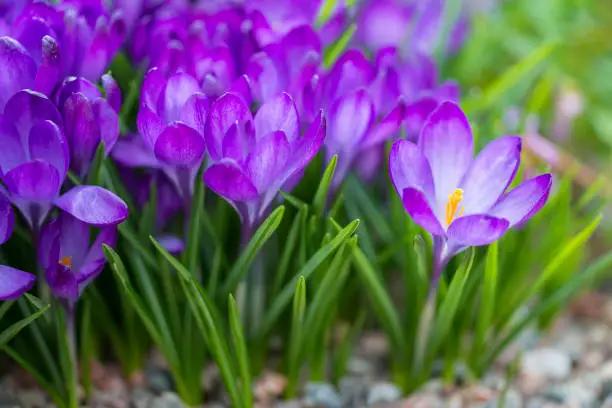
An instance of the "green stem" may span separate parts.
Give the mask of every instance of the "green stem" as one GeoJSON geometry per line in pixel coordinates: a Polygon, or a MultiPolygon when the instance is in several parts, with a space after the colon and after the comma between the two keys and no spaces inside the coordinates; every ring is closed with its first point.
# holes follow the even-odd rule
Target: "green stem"
{"type": "Polygon", "coordinates": [[[65,307],[66,329],[66,339],[70,362],[70,371],[68,381],[67,380],[68,386],[69,408],[79,408],[78,381],[78,361],[76,343],[75,320],[75,304],[71,302],[65,307]]]}

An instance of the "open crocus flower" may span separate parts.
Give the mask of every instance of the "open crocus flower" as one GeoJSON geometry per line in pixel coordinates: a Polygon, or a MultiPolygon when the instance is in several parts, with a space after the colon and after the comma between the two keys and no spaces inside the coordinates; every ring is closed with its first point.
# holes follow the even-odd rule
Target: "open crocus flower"
{"type": "Polygon", "coordinates": [[[60,74],[59,51],[56,41],[51,36],[44,36],[37,45],[38,53],[30,53],[23,45],[13,38],[4,36],[0,40],[0,65],[2,69],[0,76],[0,111],[4,108],[7,101],[18,91],[24,89],[32,89],[49,96],[59,81],[60,74]]]}
{"type": "Polygon", "coordinates": [[[510,228],[524,222],[536,213],[546,203],[553,179],[550,174],[541,175],[526,181],[506,193],[520,164],[521,140],[518,136],[506,136],[493,140],[474,158],[473,138],[469,122],[459,107],[451,102],[444,102],[431,114],[422,130],[418,146],[406,140],[398,140],[392,148],[389,159],[389,172],[396,190],[402,199],[407,212],[416,223],[432,234],[434,241],[434,283],[450,258],[470,246],[487,245],[499,239],[510,228]]]}
{"type": "Polygon", "coordinates": [[[47,282],[53,293],[59,298],[65,299],[71,302],[75,302],[86,285],[98,276],[107,262],[103,252],[102,244],[114,246],[117,236],[117,227],[113,224],[103,227],[99,233],[95,241],[91,246],[88,238],[90,234],[90,226],[65,212],[60,212],[60,214],[45,225],[42,230],[40,236],[38,258],[41,266],[45,272],[47,282]]]}
{"type": "Polygon", "coordinates": [[[176,73],[167,78],[158,68],[152,68],[146,75],[142,89],[142,99],[137,124],[141,137],[118,141],[112,153],[113,158],[127,167],[149,167],[161,169],[169,178],[183,199],[188,202],[192,194],[196,173],[204,157],[206,145],[204,137],[204,129],[209,105],[208,98],[201,92],[197,81],[191,76],[183,72],[176,73]]]}
{"type": "Polygon", "coordinates": [[[119,123],[118,114],[121,103],[120,91],[114,79],[108,75],[103,75],[103,83],[108,99],[103,98],[96,85],[83,78],[71,77],[65,80],[58,93],[58,100],[57,104],[64,119],[65,135],[69,145],[70,157],[70,167],[83,178],[86,176],[98,145],[103,141],[107,156],[113,147],[119,135],[119,123]]]}
{"type": "Polygon", "coordinates": [[[18,91],[8,102],[0,119],[0,176],[6,187],[5,195],[21,212],[32,230],[38,231],[53,206],[60,207],[82,221],[97,225],[105,225],[127,218],[127,208],[124,202],[108,190],[95,186],[82,186],[74,188],[60,196],[60,189],[65,179],[69,164],[68,146],[60,127],[62,122],[60,115],[53,103],[43,95],[29,90],[18,91]]]}
{"type": "Polygon", "coordinates": [[[255,226],[262,218],[281,187],[286,186],[287,182],[302,171],[317,153],[325,136],[325,121],[321,113],[301,138],[298,114],[294,102],[288,94],[282,93],[261,106],[254,118],[242,98],[232,93],[226,93],[213,103],[206,129],[207,145],[212,164],[204,173],[203,178],[206,185],[233,205],[242,217],[243,224],[248,228],[255,226]]]}

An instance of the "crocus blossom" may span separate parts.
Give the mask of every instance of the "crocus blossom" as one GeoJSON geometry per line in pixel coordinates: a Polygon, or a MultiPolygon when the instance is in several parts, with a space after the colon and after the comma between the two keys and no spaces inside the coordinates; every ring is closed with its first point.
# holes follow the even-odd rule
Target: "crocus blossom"
{"type": "Polygon", "coordinates": [[[96,85],[83,78],[71,77],[66,79],[58,93],[58,105],[64,121],[65,135],[69,145],[70,157],[70,168],[83,178],[86,176],[98,145],[103,141],[107,156],[117,140],[119,133],[119,123],[118,114],[121,103],[120,91],[114,79],[108,75],[103,75],[103,83],[108,99],[103,98],[96,85]]]}
{"type": "Polygon", "coordinates": [[[432,234],[434,241],[434,281],[438,278],[443,268],[451,257],[470,246],[487,245],[499,239],[508,229],[524,222],[536,213],[546,203],[553,179],[550,174],[541,175],[522,183],[510,191],[506,191],[512,182],[520,163],[521,139],[516,136],[506,136],[495,139],[474,158],[473,136],[468,120],[458,106],[451,102],[444,102],[431,114],[421,132],[418,145],[406,140],[398,140],[392,148],[389,159],[389,172],[395,188],[412,220],[432,234]]]}
{"type": "Polygon", "coordinates": [[[117,236],[117,227],[113,224],[103,227],[91,247],[88,238],[90,234],[90,226],[65,212],[61,212],[58,216],[49,221],[43,228],[40,235],[38,258],[40,265],[44,269],[47,282],[55,296],[69,301],[75,302],[86,285],[99,275],[106,263],[106,259],[103,252],[102,244],[114,246],[117,236]]]}
{"type": "Polygon", "coordinates": [[[137,119],[137,125],[141,136],[119,141],[112,153],[113,158],[123,165],[130,167],[148,167],[161,169],[166,174],[182,197],[187,200],[191,197],[196,173],[204,157],[206,146],[204,138],[204,128],[209,106],[208,98],[200,90],[198,82],[191,76],[183,72],[175,73],[166,78],[158,68],[152,68],[146,75],[142,88],[140,109],[137,119]]]}
{"type": "Polygon", "coordinates": [[[65,179],[69,165],[68,145],[61,129],[62,121],[59,113],[53,103],[43,95],[28,89],[18,92],[8,101],[0,118],[0,176],[6,187],[5,196],[20,210],[29,226],[34,232],[39,230],[53,206],[58,206],[82,221],[95,225],[104,225],[126,219],[128,210],[124,202],[108,190],[95,186],[82,186],[73,188],[60,196],[60,189],[65,179]]]}
{"type": "Polygon", "coordinates": [[[32,274],[4,265],[0,265],[0,300],[9,300],[18,298],[33,287],[36,277],[32,274]]]}
{"type": "Polygon", "coordinates": [[[281,188],[294,176],[298,175],[318,152],[325,136],[325,120],[321,112],[302,137],[300,137],[300,124],[295,104],[288,94],[282,93],[261,106],[254,118],[242,98],[232,93],[226,93],[212,104],[209,120],[206,127],[206,137],[211,163],[202,177],[206,185],[233,205],[242,217],[242,222],[249,228],[255,226],[261,219],[281,188]]]}

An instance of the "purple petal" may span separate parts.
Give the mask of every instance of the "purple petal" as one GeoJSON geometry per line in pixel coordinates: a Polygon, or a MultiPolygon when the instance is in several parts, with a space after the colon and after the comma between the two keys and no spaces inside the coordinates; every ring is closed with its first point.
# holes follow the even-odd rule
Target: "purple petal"
{"type": "Polygon", "coordinates": [[[110,105],[115,111],[118,115],[120,112],[122,99],[121,96],[121,92],[119,87],[114,79],[111,75],[106,74],[102,76],[102,82],[105,92],[106,99],[110,105]]]}
{"type": "Polygon", "coordinates": [[[3,67],[0,76],[0,111],[12,95],[21,89],[30,88],[34,83],[37,68],[35,62],[22,45],[10,37],[0,37],[0,65],[3,67]]]}
{"type": "Polygon", "coordinates": [[[545,174],[536,177],[524,182],[503,196],[499,201],[488,213],[496,217],[501,217],[508,220],[511,226],[519,225],[524,222],[540,210],[547,201],[550,191],[552,183],[552,176],[549,174],[545,174]]]}
{"type": "Polygon", "coordinates": [[[375,118],[374,105],[364,89],[340,98],[330,109],[328,119],[328,135],[325,143],[327,148],[334,154],[345,151],[354,150],[365,137],[375,118]]]}
{"type": "Polygon", "coordinates": [[[366,149],[383,143],[399,133],[401,124],[405,116],[406,104],[401,100],[394,109],[369,132],[366,137],[361,146],[362,149],[366,149]]]}
{"type": "Polygon", "coordinates": [[[48,120],[35,123],[30,132],[29,141],[30,158],[33,160],[39,160],[53,165],[58,171],[59,176],[62,182],[68,169],[69,162],[68,153],[68,147],[65,139],[59,127],[54,123],[48,120]]]}
{"type": "MultiPolygon", "coordinates": [[[[144,77],[141,93],[142,103],[148,105],[153,109],[157,109],[159,99],[166,85],[166,79],[162,71],[155,67],[149,70],[144,77]]],[[[153,111],[157,114],[157,110],[153,111]]]]}
{"type": "Polygon", "coordinates": [[[301,138],[294,142],[293,152],[292,150],[291,168],[290,173],[293,174],[300,171],[307,166],[319,151],[326,136],[326,120],[321,111],[301,138]]]}
{"type": "Polygon", "coordinates": [[[36,277],[31,274],[8,266],[0,265],[0,300],[5,300],[16,299],[33,287],[36,277]]]}
{"type": "Polygon", "coordinates": [[[199,85],[195,78],[183,72],[178,72],[169,77],[164,91],[163,98],[158,101],[158,114],[168,123],[172,122],[179,119],[181,111],[183,107],[195,92],[196,93],[200,91],[199,85]]]}
{"type": "Polygon", "coordinates": [[[62,107],[65,103],[66,99],[70,97],[73,94],[80,93],[85,99],[94,100],[102,97],[97,85],[86,79],[81,77],[68,77],[62,84],[58,92],[57,99],[57,106],[62,107]]]}
{"type": "Polygon", "coordinates": [[[48,163],[40,161],[31,161],[23,164],[11,170],[4,175],[4,180],[7,188],[11,195],[16,196],[22,199],[34,201],[40,201],[51,200],[58,194],[61,183],[58,171],[54,166],[48,163]]]}
{"type": "Polygon", "coordinates": [[[281,92],[286,90],[288,83],[287,75],[282,68],[281,64],[264,52],[261,52],[254,55],[249,62],[247,73],[248,77],[252,80],[253,90],[256,99],[264,102],[268,100],[281,92]]]}
{"type": "Polygon", "coordinates": [[[37,121],[49,120],[61,126],[62,122],[59,112],[52,102],[48,98],[41,94],[30,90],[21,90],[9,99],[4,109],[4,116],[7,120],[11,120],[22,140],[23,146],[27,145],[26,141],[32,127],[37,121]]]}
{"type": "Polygon", "coordinates": [[[184,251],[185,247],[183,240],[178,237],[171,235],[164,235],[156,237],[157,242],[165,249],[172,254],[178,254],[184,251]]]}
{"type": "Polygon", "coordinates": [[[412,14],[409,8],[394,0],[379,0],[367,2],[365,7],[361,11],[360,15],[358,35],[360,35],[361,39],[370,50],[377,50],[389,46],[400,46],[405,40],[407,32],[407,28],[411,26],[412,14]]]}
{"type": "Polygon", "coordinates": [[[57,297],[72,301],[76,301],[79,296],[79,292],[78,283],[76,277],[71,269],[58,263],[57,265],[51,265],[46,272],[46,278],[50,288],[54,295],[57,297]]]}
{"type": "Polygon", "coordinates": [[[221,158],[223,139],[231,126],[237,122],[239,126],[245,126],[245,130],[249,128],[248,124],[252,124],[252,117],[249,108],[239,96],[227,92],[214,102],[211,107],[209,118],[206,124],[206,132],[205,136],[208,152],[214,161],[219,161],[221,158]]]}
{"type": "Polygon", "coordinates": [[[60,247],[58,260],[62,259],[69,256],[71,260],[71,268],[76,271],[82,266],[89,249],[89,225],[64,212],[61,212],[57,218],[59,233],[59,237],[60,247]]]}
{"type": "Polygon", "coordinates": [[[437,205],[435,209],[437,214],[443,214],[446,203],[445,198],[460,186],[460,182],[470,165],[473,155],[473,140],[470,125],[465,115],[458,106],[450,102],[444,102],[430,115],[420,135],[419,145],[423,154],[429,162],[433,176],[437,205]]]}
{"type": "Polygon", "coordinates": [[[121,138],[115,145],[111,153],[114,160],[123,165],[129,167],[149,167],[154,168],[159,167],[160,164],[153,152],[139,136],[134,136],[129,138],[121,138]]]}
{"type": "Polygon", "coordinates": [[[251,90],[251,86],[250,81],[247,75],[243,75],[236,79],[233,83],[228,91],[228,92],[233,93],[241,97],[245,102],[245,104],[250,105],[252,102],[251,90]]]}
{"type": "Polygon", "coordinates": [[[349,50],[336,62],[329,75],[327,96],[332,100],[337,96],[341,96],[357,90],[361,88],[367,88],[375,76],[375,72],[374,68],[364,55],[360,51],[354,50],[349,50]]]}
{"type": "Polygon", "coordinates": [[[283,131],[290,144],[298,138],[300,126],[297,111],[295,104],[291,97],[286,93],[282,93],[262,105],[255,115],[254,121],[257,138],[261,138],[272,132],[279,131],[283,131]]]}
{"type": "Polygon", "coordinates": [[[239,163],[243,163],[248,153],[249,149],[255,145],[255,140],[252,136],[249,140],[246,137],[254,135],[241,131],[236,124],[233,124],[227,132],[223,140],[222,149],[222,154],[224,158],[229,158],[239,163]]]}
{"type": "Polygon", "coordinates": [[[164,129],[166,125],[162,119],[147,105],[143,104],[142,103],[137,117],[137,127],[139,132],[148,145],[153,149],[157,140],[157,139],[164,129]]]}
{"type": "Polygon", "coordinates": [[[23,163],[27,160],[26,155],[22,141],[11,119],[4,116],[0,116],[0,146],[3,146],[0,149],[0,175],[7,172],[23,163]]]}
{"type": "Polygon", "coordinates": [[[181,109],[179,116],[179,120],[183,122],[188,126],[196,130],[203,138],[205,134],[205,127],[207,116],[209,109],[209,100],[203,93],[195,93],[188,99],[181,109]]]}
{"type": "Polygon", "coordinates": [[[12,233],[14,225],[14,215],[11,204],[8,198],[0,188],[0,245],[6,242],[10,237],[12,233]]]}
{"type": "Polygon", "coordinates": [[[120,223],[126,219],[128,215],[128,209],[126,204],[117,196],[113,193],[103,188],[96,186],[80,186],[72,189],[63,195],[56,199],[55,204],[60,208],[80,220],[94,226],[101,226],[120,223]]]}
{"type": "Polygon", "coordinates": [[[86,173],[94,154],[95,150],[101,139],[101,129],[95,116],[89,100],[82,93],[73,93],[65,100],[62,111],[65,125],[66,137],[70,146],[70,158],[71,166],[78,174],[82,176],[86,173]]]}
{"type": "Polygon", "coordinates": [[[38,256],[38,261],[42,268],[46,270],[50,269],[51,267],[55,268],[60,258],[59,254],[60,250],[59,235],[60,237],[60,226],[59,217],[54,217],[54,218],[45,223],[41,229],[39,237],[37,258],[38,256]]]}
{"type": "Polygon", "coordinates": [[[113,247],[115,246],[117,238],[117,228],[114,224],[106,227],[101,230],[93,244],[86,255],[81,266],[77,272],[77,279],[81,289],[92,280],[96,278],[103,268],[106,262],[106,259],[103,250],[103,244],[113,247]]]}
{"type": "Polygon", "coordinates": [[[38,68],[35,81],[34,89],[39,92],[48,96],[52,94],[57,84],[61,78],[61,64],[59,47],[55,39],[49,36],[44,36],[42,40],[42,53],[41,62],[38,68]]]}
{"type": "Polygon", "coordinates": [[[385,153],[385,146],[382,144],[377,145],[361,151],[355,159],[355,163],[356,171],[360,178],[367,183],[371,182],[375,178],[382,163],[385,153]]]}
{"type": "Polygon", "coordinates": [[[455,102],[458,102],[460,98],[460,87],[458,83],[454,81],[450,80],[443,83],[436,89],[435,94],[438,99],[442,101],[447,100],[455,102]]]}
{"type": "Polygon", "coordinates": [[[198,132],[182,123],[178,122],[168,126],[160,135],[157,140],[154,151],[156,156],[159,160],[171,165],[191,167],[197,166],[201,161],[204,155],[205,149],[205,142],[202,136],[198,132]]]}
{"type": "Polygon", "coordinates": [[[235,201],[248,201],[256,199],[258,195],[257,189],[252,182],[237,164],[233,161],[225,159],[220,162],[209,167],[203,174],[203,181],[209,188],[219,195],[227,199],[235,201]]]}
{"type": "Polygon", "coordinates": [[[285,35],[281,41],[282,50],[289,65],[289,73],[290,77],[294,77],[301,69],[305,63],[312,61],[319,61],[321,54],[321,43],[317,34],[312,27],[306,25],[295,28],[285,35]]]}
{"type": "Polygon", "coordinates": [[[93,113],[100,130],[100,139],[105,145],[105,153],[108,155],[118,139],[120,130],[119,119],[117,113],[106,100],[100,98],[92,102],[93,113]]]}
{"type": "Polygon", "coordinates": [[[469,246],[478,246],[487,245],[499,239],[506,232],[510,225],[508,220],[501,218],[497,218],[489,215],[477,214],[458,217],[451,223],[447,231],[448,239],[451,242],[469,246]]]}
{"type": "Polygon", "coordinates": [[[439,104],[435,98],[429,97],[424,97],[412,103],[406,107],[404,123],[404,127],[407,139],[416,142],[423,127],[430,114],[435,111],[439,104]]]}
{"type": "Polygon", "coordinates": [[[414,188],[423,192],[429,202],[434,203],[435,201],[433,179],[429,164],[417,146],[406,140],[400,139],[392,146],[389,157],[389,171],[390,177],[397,192],[401,197],[405,188],[414,188]]]}
{"type": "Polygon", "coordinates": [[[426,195],[421,191],[414,188],[405,188],[402,193],[402,199],[404,207],[414,222],[429,232],[434,235],[445,237],[446,235],[444,229],[440,223],[434,212],[434,210],[428,202],[426,195]]]}
{"type": "Polygon", "coordinates": [[[268,134],[257,141],[257,144],[249,156],[246,163],[246,173],[249,179],[253,181],[257,190],[261,192],[274,185],[278,177],[286,169],[290,151],[290,146],[285,135],[282,131],[276,131],[268,134]]]}
{"type": "Polygon", "coordinates": [[[471,214],[486,213],[495,204],[511,183],[520,163],[521,143],[520,137],[514,136],[507,136],[493,140],[475,158],[460,184],[464,191],[462,204],[466,215],[471,214]]]}

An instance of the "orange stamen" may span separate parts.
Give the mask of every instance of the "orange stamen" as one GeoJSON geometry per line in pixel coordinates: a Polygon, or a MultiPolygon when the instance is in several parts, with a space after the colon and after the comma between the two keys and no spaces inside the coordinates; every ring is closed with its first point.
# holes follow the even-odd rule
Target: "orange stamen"
{"type": "Polygon", "coordinates": [[[58,262],[59,264],[64,266],[68,268],[71,268],[72,264],[72,256],[63,256],[58,262]]]}
{"type": "Polygon", "coordinates": [[[448,195],[448,202],[446,206],[446,223],[448,227],[455,218],[458,208],[460,213],[456,217],[460,217],[464,214],[464,209],[462,206],[459,210],[459,205],[463,198],[463,190],[458,188],[454,190],[452,194],[448,195]]]}

